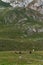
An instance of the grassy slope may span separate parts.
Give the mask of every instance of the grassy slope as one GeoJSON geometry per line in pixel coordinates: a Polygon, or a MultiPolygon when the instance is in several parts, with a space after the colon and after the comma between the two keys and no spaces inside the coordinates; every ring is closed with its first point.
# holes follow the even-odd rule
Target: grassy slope
{"type": "Polygon", "coordinates": [[[31,54],[29,54],[29,52],[24,53],[20,54],[17,54],[13,51],[14,52],[10,51],[12,52],[8,51],[10,52],[0,52],[0,65],[43,65],[43,51],[39,52],[35,52],[31,54]],[[19,58],[21,55],[22,58],[21,59],[19,58]]]}
{"type": "Polygon", "coordinates": [[[28,27],[33,27],[33,26],[36,26],[36,27],[43,27],[43,22],[39,22],[39,20],[37,19],[37,16],[42,16],[36,13],[38,13],[33,11],[33,10],[29,9],[29,10],[25,10],[25,9],[19,9],[19,8],[18,9],[9,9],[9,8],[6,8],[0,11],[0,14],[1,16],[0,16],[0,50],[29,50],[29,49],[32,49],[35,48],[35,50],[43,50],[43,33],[34,33],[32,35],[28,35],[26,31],[27,31],[28,27]],[[36,20],[33,19],[33,17],[31,15],[35,15],[36,16],[36,20]],[[23,20],[21,21],[21,19],[23,19],[26,18],[27,20],[23,20]],[[30,14],[30,15],[29,14],[30,14]],[[37,14],[37,15],[36,14],[37,14]],[[38,20],[38,21],[37,20],[38,20]]]}

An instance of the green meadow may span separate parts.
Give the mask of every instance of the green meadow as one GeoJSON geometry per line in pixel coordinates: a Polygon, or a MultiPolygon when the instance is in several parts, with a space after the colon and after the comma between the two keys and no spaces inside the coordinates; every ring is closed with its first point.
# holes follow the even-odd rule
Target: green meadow
{"type": "MultiPolygon", "coordinates": [[[[22,53],[21,54],[17,53],[16,53],[13,51],[8,51],[6,52],[5,50],[4,52],[0,52],[0,65],[43,65],[43,51],[37,51],[33,52],[30,54],[29,55],[29,51],[22,51],[22,53]],[[20,57],[21,55],[21,59],[20,57]]],[[[16,52],[17,52],[17,51],[16,50],[16,52]]]]}

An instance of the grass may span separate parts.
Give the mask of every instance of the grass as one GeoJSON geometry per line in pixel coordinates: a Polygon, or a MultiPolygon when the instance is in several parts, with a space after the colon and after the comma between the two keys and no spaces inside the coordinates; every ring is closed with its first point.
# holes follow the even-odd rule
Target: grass
{"type": "MultiPolygon", "coordinates": [[[[33,54],[29,54],[29,51],[25,52],[27,51],[23,51],[22,54],[17,53],[17,54],[13,51],[8,51],[6,52],[5,50],[4,52],[0,52],[0,65],[43,65],[43,51],[36,51],[31,53],[33,54]],[[19,58],[21,55],[22,58],[21,59],[19,58]]],[[[16,50],[16,52],[17,52],[17,51],[16,50]]]]}
{"type": "Polygon", "coordinates": [[[12,50],[29,50],[34,48],[36,50],[43,50],[43,33],[38,34],[38,33],[28,36],[27,34],[26,38],[24,35],[26,35],[24,31],[23,33],[24,28],[23,31],[21,25],[20,28],[18,28],[19,26],[20,25],[16,26],[18,25],[12,24],[8,24],[10,25],[0,25],[0,51],[4,50],[2,51],[7,50],[5,51],[12,50]]]}

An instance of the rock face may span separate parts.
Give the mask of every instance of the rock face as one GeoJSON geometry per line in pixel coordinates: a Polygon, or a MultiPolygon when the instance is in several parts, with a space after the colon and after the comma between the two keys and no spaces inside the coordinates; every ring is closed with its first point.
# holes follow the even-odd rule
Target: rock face
{"type": "Polygon", "coordinates": [[[43,0],[34,0],[28,5],[29,7],[30,8],[34,10],[39,11],[42,15],[43,13],[43,0]]]}
{"type": "Polygon", "coordinates": [[[11,6],[16,7],[16,6],[21,7],[25,7],[23,6],[27,7],[28,4],[34,0],[1,0],[8,3],[10,3],[11,6]]]}
{"type": "Polygon", "coordinates": [[[21,7],[27,7],[28,4],[34,0],[20,0],[22,1],[17,0],[15,1],[10,3],[11,6],[16,7],[16,6],[21,7]]]}
{"type": "Polygon", "coordinates": [[[28,7],[34,10],[39,11],[42,15],[43,13],[43,0],[2,0],[3,2],[10,3],[11,6],[15,8],[16,7],[28,7]]]}

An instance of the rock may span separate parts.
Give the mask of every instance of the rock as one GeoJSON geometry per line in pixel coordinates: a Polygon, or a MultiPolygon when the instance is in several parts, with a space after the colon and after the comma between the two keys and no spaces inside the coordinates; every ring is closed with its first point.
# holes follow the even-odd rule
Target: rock
{"type": "Polygon", "coordinates": [[[22,59],[22,56],[19,56],[19,59],[22,59]]]}

